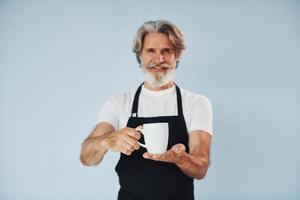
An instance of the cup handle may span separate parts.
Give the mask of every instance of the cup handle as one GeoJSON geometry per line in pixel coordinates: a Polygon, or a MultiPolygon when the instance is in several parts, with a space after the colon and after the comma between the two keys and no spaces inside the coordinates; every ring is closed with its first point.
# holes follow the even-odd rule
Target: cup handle
{"type": "MultiPolygon", "coordinates": [[[[142,130],[141,126],[139,126],[136,128],[134,129],[142,133],[143,135],[144,133],[143,132],[143,128],[142,130]]],[[[143,148],[147,148],[146,145],[139,142],[138,142],[140,146],[145,147],[143,148]]]]}

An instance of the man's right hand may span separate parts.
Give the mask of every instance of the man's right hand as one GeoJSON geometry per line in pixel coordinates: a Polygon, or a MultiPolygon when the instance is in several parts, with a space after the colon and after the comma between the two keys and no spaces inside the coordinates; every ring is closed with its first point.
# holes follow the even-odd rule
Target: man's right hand
{"type": "Polygon", "coordinates": [[[117,131],[114,131],[107,136],[104,140],[104,142],[107,148],[115,152],[120,152],[127,155],[131,155],[134,150],[138,150],[140,147],[138,140],[139,140],[141,136],[140,132],[132,128],[126,127],[117,131]]]}

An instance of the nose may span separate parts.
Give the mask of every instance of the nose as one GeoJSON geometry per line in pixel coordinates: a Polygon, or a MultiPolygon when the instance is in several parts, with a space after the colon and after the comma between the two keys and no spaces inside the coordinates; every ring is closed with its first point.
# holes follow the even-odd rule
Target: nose
{"type": "Polygon", "coordinates": [[[165,61],[164,57],[161,53],[159,56],[159,62],[162,63],[165,61]]]}
{"type": "Polygon", "coordinates": [[[159,53],[157,55],[156,53],[155,59],[158,63],[162,63],[165,62],[165,59],[163,54],[159,53]]]}

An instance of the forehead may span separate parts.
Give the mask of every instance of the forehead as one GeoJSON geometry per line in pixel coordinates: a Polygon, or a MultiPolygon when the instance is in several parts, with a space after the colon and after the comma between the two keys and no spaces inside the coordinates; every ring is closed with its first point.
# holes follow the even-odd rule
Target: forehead
{"type": "Polygon", "coordinates": [[[169,40],[168,36],[166,34],[160,33],[148,33],[145,37],[143,43],[143,48],[171,48],[172,46],[171,42],[169,40]]]}

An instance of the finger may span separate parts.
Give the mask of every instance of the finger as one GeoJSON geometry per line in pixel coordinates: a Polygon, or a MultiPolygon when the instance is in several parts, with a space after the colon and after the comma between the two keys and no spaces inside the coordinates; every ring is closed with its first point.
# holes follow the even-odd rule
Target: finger
{"type": "Polygon", "coordinates": [[[143,155],[143,156],[145,159],[149,159],[150,158],[150,154],[147,152],[146,151],[143,155]]]}
{"type": "Polygon", "coordinates": [[[141,136],[141,133],[138,131],[134,129],[131,129],[129,130],[125,133],[128,133],[126,134],[136,139],[137,140],[139,140],[141,136]]]}
{"type": "Polygon", "coordinates": [[[135,150],[133,146],[124,140],[120,142],[123,147],[127,150],[132,152],[133,151],[135,150]]]}
{"type": "Polygon", "coordinates": [[[148,159],[152,159],[153,161],[155,154],[151,154],[147,152],[146,151],[143,155],[144,158],[148,159]]]}
{"type": "Polygon", "coordinates": [[[148,153],[149,152],[147,152],[143,154],[143,156],[145,159],[149,159],[153,160],[158,161],[157,159],[157,155],[148,153]]]}
{"type": "Polygon", "coordinates": [[[170,156],[170,152],[168,150],[166,153],[160,154],[155,154],[151,157],[153,157],[153,159],[161,161],[167,161],[170,156]]]}
{"type": "Polygon", "coordinates": [[[123,140],[118,140],[112,150],[116,152],[119,152],[123,153],[127,155],[131,154],[132,151],[130,149],[130,145],[126,145],[128,144],[123,140]]]}
{"type": "Polygon", "coordinates": [[[136,150],[137,150],[141,147],[140,146],[138,142],[137,139],[131,137],[127,135],[127,136],[124,137],[124,140],[129,144],[136,150]]]}
{"type": "Polygon", "coordinates": [[[174,156],[174,152],[173,152],[169,150],[169,151],[166,152],[162,154],[153,154],[151,157],[153,160],[167,162],[173,162],[175,154],[174,156]]]}
{"type": "Polygon", "coordinates": [[[132,154],[132,151],[127,149],[125,146],[121,146],[120,148],[120,152],[122,152],[124,154],[128,155],[128,156],[132,154]]]}

